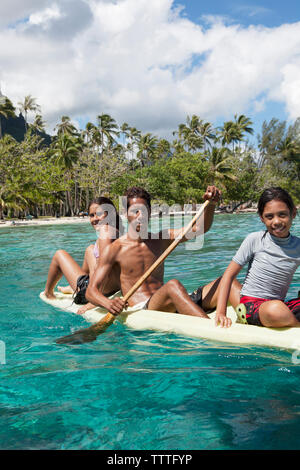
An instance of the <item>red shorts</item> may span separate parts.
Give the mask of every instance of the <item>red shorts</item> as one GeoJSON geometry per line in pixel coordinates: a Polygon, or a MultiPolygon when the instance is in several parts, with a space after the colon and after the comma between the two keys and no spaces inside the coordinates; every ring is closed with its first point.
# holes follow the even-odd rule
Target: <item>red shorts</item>
{"type": "MultiPolygon", "coordinates": [[[[242,296],[239,302],[244,304],[246,308],[246,315],[247,323],[252,325],[263,326],[260,320],[259,315],[259,308],[261,304],[267,301],[269,301],[272,299],[267,299],[251,297],[247,296],[242,296]]],[[[284,303],[291,311],[296,317],[300,312],[300,298],[296,298],[285,302],[284,303]]]]}

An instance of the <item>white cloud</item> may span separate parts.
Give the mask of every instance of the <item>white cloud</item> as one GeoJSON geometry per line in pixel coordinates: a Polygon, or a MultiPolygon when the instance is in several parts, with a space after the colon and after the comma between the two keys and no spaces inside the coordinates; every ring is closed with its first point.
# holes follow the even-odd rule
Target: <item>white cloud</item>
{"type": "Polygon", "coordinates": [[[300,60],[296,59],[293,63],[287,64],[283,69],[283,78],[280,89],[285,102],[287,108],[292,119],[297,119],[300,115],[300,60]]]}
{"type": "Polygon", "coordinates": [[[254,5],[249,5],[243,4],[245,5],[241,5],[233,7],[233,10],[238,13],[242,13],[249,16],[250,17],[265,15],[270,13],[273,11],[270,9],[262,6],[254,5]]]}
{"type": "Polygon", "coordinates": [[[42,9],[50,3],[49,0],[28,0],[21,2],[18,0],[1,0],[1,6],[0,25],[1,27],[9,25],[17,22],[23,19],[27,18],[38,9],[42,9]]]}
{"type": "Polygon", "coordinates": [[[7,26],[0,31],[0,79],[3,91],[16,103],[28,94],[36,97],[51,131],[62,115],[68,115],[75,120],[83,116],[93,121],[103,112],[108,112],[121,124],[125,121],[143,131],[151,131],[161,134],[172,131],[191,114],[195,113],[205,119],[231,118],[234,113],[246,113],[248,109],[262,110],[269,100],[282,101],[291,118],[298,117],[300,106],[300,66],[298,57],[300,52],[300,23],[288,24],[275,28],[267,28],[254,26],[244,27],[234,24],[224,24],[220,18],[210,18],[210,24],[204,28],[186,18],[180,9],[173,10],[173,0],[93,0],[27,1],[27,8],[23,7],[14,14],[15,2],[4,0],[5,22],[16,27],[7,26]]]}
{"type": "Polygon", "coordinates": [[[52,19],[56,20],[61,17],[61,13],[59,8],[57,4],[53,4],[53,6],[49,8],[45,8],[45,9],[36,13],[31,14],[28,21],[29,25],[41,25],[46,29],[48,24],[52,19]]]}
{"type": "Polygon", "coordinates": [[[265,99],[263,98],[261,99],[255,100],[253,103],[253,109],[255,113],[259,113],[265,110],[265,99]]]}

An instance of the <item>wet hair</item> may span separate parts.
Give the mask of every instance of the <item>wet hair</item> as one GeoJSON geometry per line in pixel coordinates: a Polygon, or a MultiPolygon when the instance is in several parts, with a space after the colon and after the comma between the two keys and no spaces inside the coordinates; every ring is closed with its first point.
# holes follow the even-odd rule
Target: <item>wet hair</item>
{"type": "Polygon", "coordinates": [[[134,186],[130,188],[124,193],[124,197],[128,198],[127,199],[126,203],[127,205],[126,210],[127,208],[127,211],[130,205],[130,199],[136,198],[140,198],[145,200],[150,210],[151,208],[151,197],[149,193],[144,189],[140,187],[136,187],[134,186]]]}
{"type": "Polygon", "coordinates": [[[292,214],[296,208],[292,198],[290,195],[287,191],[280,187],[271,187],[266,189],[265,189],[261,195],[258,202],[258,213],[261,217],[262,215],[266,204],[271,201],[274,200],[280,201],[285,203],[289,209],[291,216],[292,214]]]}
{"type": "Polygon", "coordinates": [[[122,234],[124,231],[123,223],[119,214],[115,207],[115,206],[111,199],[108,198],[103,196],[98,196],[100,197],[97,197],[91,201],[90,202],[88,208],[88,213],[92,204],[96,204],[100,206],[103,205],[111,205],[113,208],[116,214],[115,221],[115,228],[122,234]]]}

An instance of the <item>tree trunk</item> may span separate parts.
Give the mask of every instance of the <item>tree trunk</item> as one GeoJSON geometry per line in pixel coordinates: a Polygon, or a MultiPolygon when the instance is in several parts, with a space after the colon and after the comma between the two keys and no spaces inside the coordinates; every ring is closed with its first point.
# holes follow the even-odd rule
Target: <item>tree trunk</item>
{"type": "Polygon", "coordinates": [[[66,215],[69,216],[74,216],[74,214],[72,204],[72,200],[71,191],[67,190],[69,191],[66,191],[66,215]]]}
{"type": "Polygon", "coordinates": [[[86,188],[86,210],[88,209],[89,203],[89,190],[90,189],[86,188]]]}
{"type": "Polygon", "coordinates": [[[82,209],[82,189],[80,186],[79,193],[79,202],[78,200],[79,213],[82,209]]]}
{"type": "Polygon", "coordinates": [[[75,182],[74,193],[74,210],[75,214],[78,214],[79,210],[78,209],[78,184],[76,180],[76,176],[75,178],[75,182]]]}

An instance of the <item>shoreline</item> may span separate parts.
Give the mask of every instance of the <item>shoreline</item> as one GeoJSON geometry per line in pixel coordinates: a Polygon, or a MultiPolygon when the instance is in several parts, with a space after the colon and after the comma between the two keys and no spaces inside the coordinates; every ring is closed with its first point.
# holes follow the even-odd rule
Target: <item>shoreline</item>
{"type": "MultiPolygon", "coordinates": [[[[82,217],[75,216],[73,217],[61,217],[59,218],[51,217],[43,219],[21,220],[13,220],[0,221],[0,228],[10,228],[32,226],[55,225],[70,224],[89,223],[89,218],[87,217],[82,218],[82,217]]],[[[186,213],[184,211],[167,214],[171,217],[186,215],[192,215],[196,214],[196,211],[189,211],[186,213]]],[[[232,214],[250,213],[257,212],[257,209],[244,209],[232,214]]],[[[217,210],[214,214],[228,214],[228,213],[221,211],[217,210]]],[[[159,217],[159,214],[154,214],[151,216],[155,218],[159,217]]]]}
{"type": "Polygon", "coordinates": [[[6,228],[21,227],[32,226],[55,225],[65,224],[82,223],[89,223],[89,217],[83,218],[77,217],[61,217],[59,218],[51,217],[43,219],[21,220],[14,220],[0,221],[0,228],[6,228]]]}

